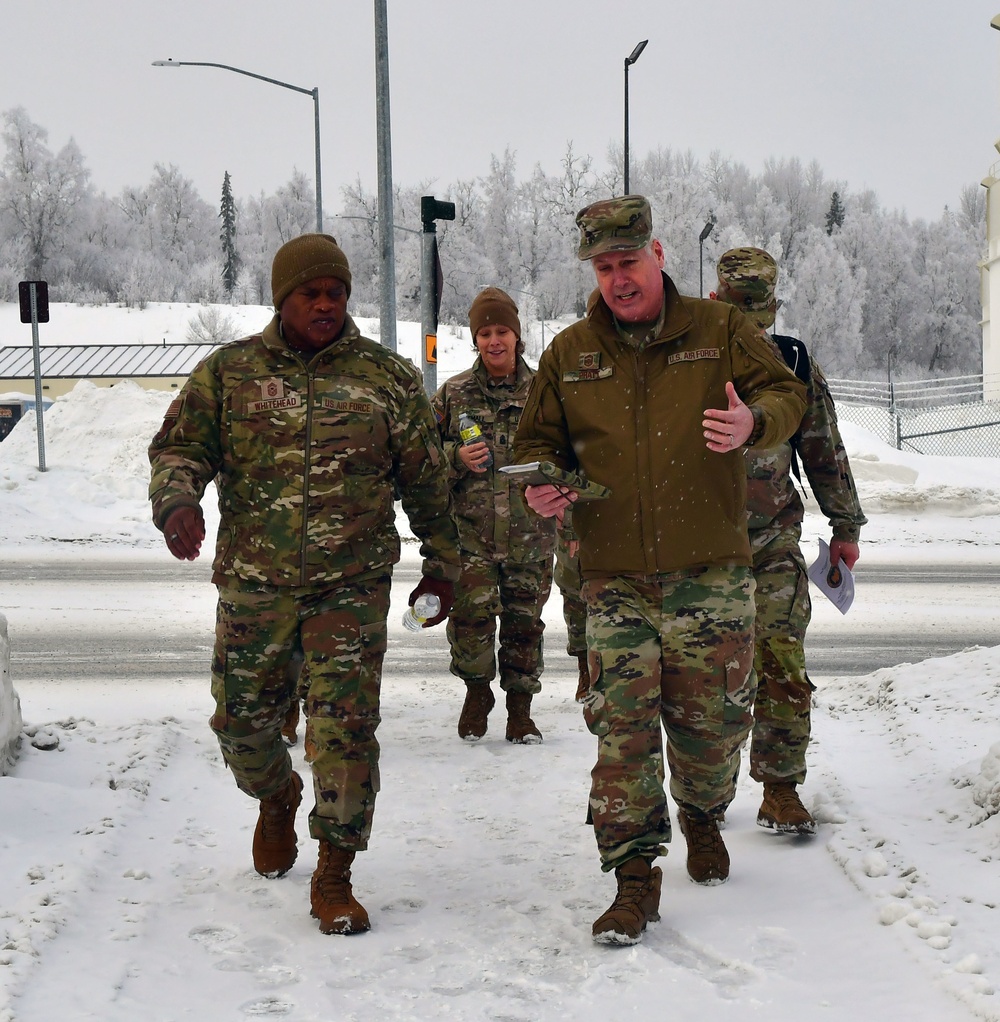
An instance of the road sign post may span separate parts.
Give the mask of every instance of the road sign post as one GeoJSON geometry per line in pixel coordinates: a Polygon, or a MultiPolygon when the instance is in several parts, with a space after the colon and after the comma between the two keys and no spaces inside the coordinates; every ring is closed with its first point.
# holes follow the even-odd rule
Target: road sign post
{"type": "Polygon", "coordinates": [[[421,264],[422,364],[424,385],[427,396],[432,398],[437,388],[437,332],[442,282],[442,274],[437,244],[436,220],[455,220],[455,203],[437,200],[432,196],[422,196],[421,201],[422,237],[421,264]]]}
{"type": "Polygon", "coordinates": [[[48,286],[46,281],[21,281],[18,286],[21,323],[31,323],[32,329],[33,359],[35,392],[36,432],[38,448],[38,467],[40,471],[46,471],[44,442],[43,408],[38,323],[49,321],[48,286]]]}

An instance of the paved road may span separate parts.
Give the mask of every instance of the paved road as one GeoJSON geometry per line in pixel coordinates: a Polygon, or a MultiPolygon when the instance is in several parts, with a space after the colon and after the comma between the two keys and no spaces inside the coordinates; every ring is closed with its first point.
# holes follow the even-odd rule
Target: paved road
{"type": "MultiPolygon", "coordinates": [[[[0,611],[7,616],[12,650],[12,676],[17,680],[98,678],[123,679],[206,676],[210,663],[215,595],[208,563],[112,561],[0,565],[0,611]]],[[[972,646],[1000,645],[1000,565],[867,565],[857,572],[857,600],[847,616],[842,616],[813,588],[814,616],[807,647],[810,672],[815,676],[866,674],[876,669],[947,655],[972,646]]],[[[440,627],[414,641],[400,629],[392,628],[385,672],[441,674],[447,663],[447,643],[440,627]]],[[[558,594],[547,607],[550,670],[569,673],[573,665],[562,653],[565,641],[558,594]]],[[[415,567],[397,567],[393,589],[393,621],[401,614],[418,575],[415,567]]]]}

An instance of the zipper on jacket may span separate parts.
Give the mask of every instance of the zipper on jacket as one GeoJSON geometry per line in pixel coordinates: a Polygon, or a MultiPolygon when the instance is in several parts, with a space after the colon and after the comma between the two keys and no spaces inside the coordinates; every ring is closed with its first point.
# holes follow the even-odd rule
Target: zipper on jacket
{"type": "Polygon", "coordinates": [[[635,391],[633,403],[635,446],[636,479],[639,486],[638,498],[638,525],[640,546],[647,573],[649,573],[649,566],[645,540],[645,513],[642,500],[642,481],[644,472],[648,478],[648,460],[645,466],[639,466],[640,449],[648,450],[648,442],[645,449],[641,439],[640,432],[642,424],[641,403],[646,401],[645,373],[641,364],[641,353],[634,345],[629,347],[634,369],[633,376],[635,391]]]}
{"type": "Polygon", "coordinates": [[[311,458],[312,415],[314,404],[314,376],[311,370],[306,366],[307,384],[306,427],[304,444],[302,515],[302,537],[300,551],[300,585],[304,587],[307,583],[307,559],[308,537],[309,501],[309,478],[311,458]]]}

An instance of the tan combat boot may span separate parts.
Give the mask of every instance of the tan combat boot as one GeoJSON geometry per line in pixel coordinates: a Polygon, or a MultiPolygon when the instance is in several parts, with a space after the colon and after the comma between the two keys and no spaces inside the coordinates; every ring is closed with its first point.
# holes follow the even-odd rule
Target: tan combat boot
{"type": "Polygon", "coordinates": [[[355,856],[355,852],[336,847],[328,841],[320,839],[318,865],[311,879],[311,915],[318,920],[321,933],[347,935],[366,932],[371,928],[367,911],[353,896],[350,868],[355,856]]]}
{"type": "Polygon", "coordinates": [[[790,782],[764,783],[764,795],[757,819],[757,825],[783,833],[792,833],[811,836],[816,830],[816,821],[803,805],[796,791],[796,785],[790,782]]]}
{"type": "Polygon", "coordinates": [[[532,697],[531,693],[517,692],[508,692],[506,696],[506,703],[508,714],[508,718],[506,730],[506,741],[518,744],[538,744],[542,742],[542,736],[530,716],[530,709],[532,697]]]}
{"type": "Polygon", "coordinates": [[[299,775],[293,771],[287,787],[276,795],[259,801],[259,816],[253,839],[253,860],[256,871],[263,876],[270,878],[280,877],[291,869],[297,857],[297,839],[294,827],[295,815],[302,798],[303,783],[299,775]]]}
{"type": "Polygon", "coordinates": [[[488,682],[466,682],[467,691],[465,700],[458,723],[458,732],[461,738],[467,741],[474,742],[483,737],[487,730],[487,718],[495,703],[495,697],[488,682]]]}
{"type": "Polygon", "coordinates": [[[639,942],[648,922],[659,921],[659,906],[662,871],[659,867],[651,867],[651,861],[641,857],[634,857],[624,863],[615,870],[618,886],[617,894],[613,903],[593,924],[592,933],[595,941],[602,943],[631,945],[639,942]]]}
{"type": "Polygon", "coordinates": [[[298,697],[293,697],[290,704],[281,728],[281,735],[286,745],[290,747],[296,745],[298,737],[297,734],[297,729],[300,719],[300,709],[298,697]]]}
{"type": "Polygon", "coordinates": [[[588,659],[588,653],[581,653],[577,655],[579,666],[579,677],[578,684],[574,700],[578,703],[584,703],[587,695],[590,690],[591,683],[588,659]]]}
{"type": "Polygon", "coordinates": [[[713,819],[696,819],[679,810],[678,815],[678,824],[687,842],[688,850],[686,866],[690,877],[696,883],[707,886],[718,885],[728,881],[730,869],[730,858],[719,831],[718,821],[713,819]]]}

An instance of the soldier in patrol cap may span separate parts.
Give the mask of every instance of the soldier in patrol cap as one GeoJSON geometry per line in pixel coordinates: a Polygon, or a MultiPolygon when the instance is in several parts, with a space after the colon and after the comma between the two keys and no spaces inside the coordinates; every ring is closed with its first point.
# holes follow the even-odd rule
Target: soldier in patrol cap
{"type": "MultiPolygon", "coordinates": [[[[774,446],[789,436],[804,413],[804,388],[753,326],[736,310],[721,303],[681,296],[664,269],[664,249],[653,233],[650,205],[643,196],[632,195],[596,202],[578,213],[579,259],[591,262],[597,283],[585,318],[558,334],[542,357],[515,439],[516,462],[548,461],[610,488],[610,498],[573,505],[572,520],[583,578],[590,685],[583,702],[586,723],[599,742],[589,804],[603,870],[616,873],[618,895],[591,928],[598,942],[627,944],[639,941],[648,921],[658,920],[661,870],[651,864],[671,838],[661,725],[666,729],[670,787],[688,847],[687,871],[697,884],[720,884],[729,876],[729,858],[718,825],[735,793],[740,748],[749,731],[753,688],[753,579],[745,519],[744,445],[774,446]]],[[[553,486],[529,486],[526,501],[541,516],[561,518],[574,499],[553,486]]]]}
{"type": "Polygon", "coordinates": [[[441,598],[441,612],[426,624],[437,625],[448,615],[460,569],[458,542],[437,428],[420,378],[412,364],[362,335],[346,310],[352,281],[348,260],[332,236],[308,233],[283,245],[273,258],[272,287],[275,315],[262,332],[222,346],[197,366],[171,406],[150,448],[152,517],[176,559],[197,559],[206,532],[200,501],[210,481],[217,485],[221,515],[213,574],[219,593],[211,688],[216,705],[210,723],[239,788],[260,803],[252,850],[255,869],[265,877],[278,877],[290,870],[297,856],[295,817],[303,787],[280,734],[295,687],[294,659],[301,654],[315,805],[309,816],[309,832],[319,843],[319,861],[311,883],[311,909],[323,933],[352,934],[370,929],[369,915],[353,895],[350,869],[356,853],[367,848],[379,781],[376,733],[392,566],[401,556],[393,504],[397,493],[422,546],[423,576],[408,602],[429,591],[441,598]]]}
{"type": "Polygon", "coordinates": [[[718,261],[718,289],[709,295],[742,310],[807,386],[807,409],[792,438],[770,449],[746,449],[748,527],[756,586],[755,668],[758,678],[750,756],[750,777],[763,784],[763,800],[756,819],[759,826],[786,833],[813,834],[817,824],[796,791],[806,778],[806,751],[810,740],[812,686],[806,670],[804,640],[811,613],[806,565],[800,546],[804,507],[792,477],[804,469],[809,485],[831,527],[830,562],[853,568],[859,556],[860,528],[866,523],[838,426],[835,407],[824,374],[799,339],[771,333],[780,301],[775,298],[778,265],[769,253],[757,247],[739,247],[726,252],[718,261]]]}

